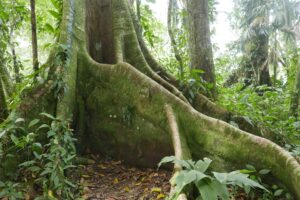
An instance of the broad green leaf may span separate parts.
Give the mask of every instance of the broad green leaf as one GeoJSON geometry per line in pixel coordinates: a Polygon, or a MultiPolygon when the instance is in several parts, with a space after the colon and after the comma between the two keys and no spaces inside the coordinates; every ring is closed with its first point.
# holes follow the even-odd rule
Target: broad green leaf
{"type": "Polygon", "coordinates": [[[228,183],[242,187],[245,186],[249,186],[253,188],[254,187],[262,189],[266,191],[268,191],[267,189],[260,184],[254,181],[249,178],[248,179],[249,175],[240,173],[239,171],[233,171],[228,174],[228,183]]]}
{"type": "Polygon", "coordinates": [[[264,175],[270,173],[271,170],[265,169],[263,169],[259,171],[259,174],[264,175]]]}
{"type": "Polygon", "coordinates": [[[39,123],[41,121],[39,119],[35,119],[33,120],[29,123],[28,128],[30,128],[35,125],[39,123]]]}
{"type": "Polygon", "coordinates": [[[45,124],[42,124],[42,125],[38,127],[37,131],[44,128],[50,128],[49,125],[45,124]]]}
{"type": "Polygon", "coordinates": [[[61,15],[59,15],[61,14],[56,11],[52,10],[48,10],[48,11],[52,16],[58,20],[60,20],[61,15]]]}
{"type": "Polygon", "coordinates": [[[209,167],[212,161],[212,160],[208,158],[205,158],[202,160],[197,161],[195,165],[195,169],[199,171],[204,173],[209,167]]]}
{"type": "Polygon", "coordinates": [[[55,117],[50,114],[46,113],[40,113],[40,115],[44,116],[50,119],[55,120],[55,117]]]}
{"type": "Polygon", "coordinates": [[[0,132],[0,139],[5,135],[6,131],[7,130],[2,130],[4,131],[0,132]]]}
{"type": "Polygon", "coordinates": [[[18,146],[20,142],[18,138],[13,134],[11,134],[10,137],[13,143],[17,146],[18,146]]]}
{"type": "Polygon", "coordinates": [[[168,163],[173,162],[176,160],[175,156],[168,156],[166,157],[165,157],[159,162],[158,167],[159,169],[161,165],[164,164],[168,163]]]}
{"type": "Polygon", "coordinates": [[[282,193],[285,191],[283,189],[279,189],[275,191],[274,194],[275,197],[282,195],[282,193]]]}
{"type": "Polygon", "coordinates": [[[247,163],[246,168],[253,171],[256,171],[256,169],[253,165],[248,164],[247,163]]]}
{"type": "Polygon", "coordinates": [[[196,186],[201,195],[202,199],[205,200],[217,200],[218,198],[218,194],[212,184],[212,181],[208,180],[203,180],[196,184],[196,186]]]}
{"type": "Polygon", "coordinates": [[[15,123],[24,122],[26,120],[23,118],[18,118],[15,122],[15,123]]]}
{"type": "Polygon", "coordinates": [[[239,170],[241,173],[246,174],[250,174],[255,172],[256,171],[245,169],[241,170],[239,170]]]}
{"type": "Polygon", "coordinates": [[[214,177],[220,182],[220,183],[225,184],[227,183],[228,173],[223,173],[213,172],[214,177]]]}

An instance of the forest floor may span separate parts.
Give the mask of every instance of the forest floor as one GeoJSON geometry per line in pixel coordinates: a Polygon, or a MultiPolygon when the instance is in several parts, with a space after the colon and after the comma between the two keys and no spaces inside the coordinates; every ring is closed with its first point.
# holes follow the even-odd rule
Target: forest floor
{"type": "MultiPolygon", "coordinates": [[[[164,199],[168,196],[170,189],[170,185],[169,181],[172,175],[172,172],[161,169],[160,170],[145,168],[138,168],[127,165],[120,161],[103,159],[99,156],[91,155],[89,160],[89,164],[84,165],[80,165],[80,184],[82,187],[83,198],[89,200],[155,200],[164,199]]],[[[246,199],[244,192],[239,192],[236,197],[232,197],[232,200],[242,200],[246,199]]]]}
{"type": "Polygon", "coordinates": [[[136,168],[125,164],[120,161],[106,160],[102,159],[98,156],[92,156],[91,162],[89,164],[81,166],[81,175],[80,182],[82,186],[84,199],[93,200],[145,200],[164,199],[168,194],[170,190],[170,185],[169,180],[172,176],[172,172],[164,170],[160,170],[144,168],[136,168]]]}

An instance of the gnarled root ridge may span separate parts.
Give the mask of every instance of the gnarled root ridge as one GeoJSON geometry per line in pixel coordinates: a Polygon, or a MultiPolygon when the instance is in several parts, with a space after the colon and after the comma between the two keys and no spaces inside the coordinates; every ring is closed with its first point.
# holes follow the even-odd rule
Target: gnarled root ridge
{"type": "Polygon", "coordinates": [[[119,63],[115,65],[100,65],[90,59],[84,58],[80,67],[88,70],[87,77],[82,79],[79,91],[85,90],[83,97],[85,103],[87,118],[87,126],[86,131],[90,147],[95,151],[111,155],[139,165],[148,166],[155,166],[163,156],[173,154],[172,140],[169,134],[169,123],[165,111],[165,105],[170,106],[176,119],[180,136],[186,138],[186,144],[194,159],[199,159],[204,156],[213,157],[217,160],[225,160],[224,166],[233,165],[239,167],[249,163],[254,165],[258,168],[266,168],[271,169],[273,175],[287,186],[296,196],[300,199],[300,166],[292,156],[276,144],[268,140],[240,130],[222,121],[203,115],[159,84],[143,74],[127,63],[119,63]]]}

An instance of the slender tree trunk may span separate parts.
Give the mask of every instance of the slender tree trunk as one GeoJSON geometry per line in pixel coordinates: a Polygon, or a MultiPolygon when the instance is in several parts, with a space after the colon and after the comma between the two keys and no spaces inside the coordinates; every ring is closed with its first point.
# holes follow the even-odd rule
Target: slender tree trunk
{"type": "MultiPolygon", "coordinates": [[[[11,51],[13,62],[13,66],[15,79],[16,83],[20,83],[21,81],[19,65],[18,66],[17,58],[15,50],[14,37],[14,31],[16,27],[16,23],[14,18],[13,17],[12,24],[9,30],[10,30],[9,35],[9,44],[11,51]]],[[[13,1],[13,6],[15,6],[15,1],[13,1]]]]}
{"type": "Polygon", "coordinates": [[[290,109],[290,112],[297,120],[299,115],[299,110],[300,92],[300,60],[298,55],[298,62],[297,69],[295,77],[295,82],[294,89],[292,93],[290,109]]]}
{"type": "Polygon", "coordinates": [[[4,60],[2,52],[0,52],[0,79],[2,79],[2,85],[5,90],[3,90],[7,93],[5,94],[9,96],[11,95],[13,91],[13,87],[11,79],[9,73],[6,68],[4,64],[3,65],[3,60],[4,60]]]}
{"type": "Polygon", "coordinates": [[[4,121],[6,118],[8,114],[7,109],[6,100],[4,90],[3,83],[1,77],[0,78],[0,123],[4,121]]]}
{"type": "Polygon", "coordinates": [[[141,19],[141,9],[140,11],[141,5],[141,0],[136,0],[136,10],[138,21],[142,20],[141,19]]]}
{"type": "Polygon", "coordinates": [[[179,65],[179,76],[183,79],[184,70],[184,66],[182,58],[180,54],[180,52],[178,48],[174,33],[174,16],[176,11],[175,10],[176,0],[169,0],[168,11],[168,33],[171,41],[171,45],[177,61],[179,65]]]}
{"type": "Polygon", "coordinates": [[[11,49],[13,60],[13,67],[15,75],[15,79],[16,83],[20,83],[21,82],[20,71],[19,66],[17,60],[17,58],[15,50],[15,47],[12,43],[11,45],[11,49]]]}
{"type": "Polygon", "coordinates": [[[213,58],[211,38],[209,17],[208,8],[208,0],[188,0],[187,3],[187,7],[189,19],[189,45],[191,61],[191,69],[199,69],[204,72],[201,76],[205,81],[211,84],[210,92],[212,97],[216,97],[216,91],[215,72],[213,58]]]}
{"type": "MultiPolygon", "coordinates": [[[[39,68],[38,54],[37,39],[36,21],[35,4],[35,0],[30,0],[31,16],[31,23],[32,41],[32,49],[33,67],[34,71],[37,72],[39,68]]],[[[37,73],[36,76],[38,75],[37,73]]]]}

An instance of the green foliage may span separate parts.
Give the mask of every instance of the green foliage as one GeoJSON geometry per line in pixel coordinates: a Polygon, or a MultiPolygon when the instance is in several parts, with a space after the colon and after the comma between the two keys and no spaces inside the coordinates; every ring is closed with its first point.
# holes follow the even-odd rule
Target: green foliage
{"type": "Polygon", "coordinates": [[[6,197],[7,198],[10,200],[13,200],[22,199],[23,197],[22,193],[19,191],[18,190],[19,184],[17,183],[13,183],[8,181],[4,183],[5,182],[0,181],[0,197],[1,199],[6,197]]]}
{"type": "MultiPolygon", "coordinates": [[[[50,15],[48,18],[51,16],[53,22],[51,23],[49,23],[48,21],[44,21],[46,22],[42,24],[43,26],[43,31],[44,31],[55,36],[56,37],[59,35],[60,31],[60,27],[62,20],[63,1],[64,0],[51,0],[52,7],[50,6],[48,6],[52,9],[48,9],[48,14],[50,15]]],[[[50,43],[46,44],[46,47],[50,45],[52,43],[48,44],[50,43]]]]}
{"type": "Polygon", "coordinates": [[[52,85],[50,89],[54,92],[54,96],[57,98],[60,98],[65,93],[67,89],[64,78],[64,74],[65,68],[69,61],[70,55],[70,48],[66,45],[56,43],[54,47],[55,47],[57,51],[53,60],[53,62],[50,68],[55,69],[55,73],[53,75],[53,81],[52,85]]]}
{"type": "Polygon", "coordinates": [[[142,34],[145,39],[146,43],[153,49],[154,49],[158,48],[159,44],[160,44],[164,41],[157,35],[161,35],[164,33],[162,32],[163,26],[160,21],[155,18],[153,14],[151,9],[150,9],[149,5],[143,5],[142,3],[141,8],[141,15],[140,22],[142,29],[142,34]]]}
{"type": "Polygon", "coordinates": [[[14,190],[16,195],[21,195],[22,189],[21,185],[27,183],[32,179],[33,183],[40,186],[43,192],[42,196],[36,199],[74,199],[77,189],[77,185],[70,180],[67,175],[68,171],[75,167],[73,163],[76,153],[72,131],[69,127],[69,122],[58,119],[47,113],[40,113],[41,119],[35,119],[26,124],[24,118],[19,118],[5,123],[1,128],[0,133],[0,159],[4,161],[1,162],[0,169],[1,174],[0,179],[5,180],[16,180],[21,184],[13,184],[9,181],[0,182],[0,187],[4,188],[2,196],[9,197],[14,190]]]}
{"type": "Polygon", "coordinates": [[[290,116],[289,112],[290,100],[290,94],[286,91],[284,87],[272,88],[264,86],[256,87],[250,86],[242,90],[243,86],[242,84],[237,84],[229,88],[222,88],[219,100],[219,104],[224,107],[231,111],[237,112],[250,122],[258,124],[264,132],[264,126],[271,130],[275,133],[279,144],[283,145],[291,143],[300,144],[299,131],[299,122],[294,117],[290,116]]]}
{"type": "MultiPolygon", "coordinates": [[[[266,184],[264,181],[265,178],[268,178],[268,175],[270,175],[271,171],[267,169],[257,170],[254,166],[250,165],[246,165],[246,169],[240,170],[241,173],[248,174],[250,179],[255,181],[259,183],[269,190],[268,191],[264,191],[261,193],[255,193],[255,192],[248,189],[246,191],[250,199],[254,199],[258,198],[260,200],[275,200],[284,198],[285,199],[289,200],[293,199],[291,195],[284,189],[274,183],[271,184],[273,185],[266,184]]],[[[237,191],[237,188],[234,188],[233,191],[237,191]]]]}
{"type": "Polygon", "coordinates": [[[230,200],[230,195],[227,186],[239,187],[244,189],[255,188],[259,188],[263,190],[267,191],[266,188],[257,182],[249,178],[249,174],[244,174],[239,171],[235,171],[228,173],[210,172],[208,170],[212,160],[205,158],[196,162],[191,160],[181,160],[177,159],[173,156],[169,156],[171,157],[166,157],[158,164],[159,168],[162,164],[173,162],[172,163],[179,165],[183,168],[178,174],[177,176],[173,177],[171,181],[176,185],[174,194],[169,199],[177,199],[181,192],[182,192],[189,187],[193,187],[197,189],[199,197],[196,199],[210,200],[214,200],[221,199],[230,200]]]}

